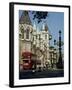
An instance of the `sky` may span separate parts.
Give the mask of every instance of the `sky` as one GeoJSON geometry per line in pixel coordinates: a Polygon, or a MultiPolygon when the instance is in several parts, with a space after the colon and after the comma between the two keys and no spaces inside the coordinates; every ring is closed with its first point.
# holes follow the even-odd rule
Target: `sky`
{"type": "MultiPolygon", "coordinates": [[[[48,14],[45,20],[44,20],[40,23],[38,25],[37,20],[33,20],[33,15],[30,11],[29,14],[32,24],[35,22],[35,23],[39,29],[43,26],[44,22],[45,23],[48,25],[49,31],[49,32],[52,36],[52,40],[50,41],[50,45],[53,46],[54,46],[54,38],[56,41],[59,41],[59,37],[58,39],[59,35],[59,30],[61,30],[62,34],[61,35],[63,43],[64,41],[64,13],[62,12],[48,12],[48,14]]],[[[22,14],[22,10],[19,10],[19,18],[20,18],[22,14]]],[[[64,47],[65,46],[62,46],[62,50],[64,47]]],[[[58,46],[56,46],[54,47],[58,48],[58,46]]]]}

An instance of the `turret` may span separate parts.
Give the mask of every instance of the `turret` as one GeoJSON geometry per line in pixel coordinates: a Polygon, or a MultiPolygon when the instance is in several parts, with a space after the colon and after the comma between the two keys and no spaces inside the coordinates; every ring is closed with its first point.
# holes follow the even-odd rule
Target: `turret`
{"type": "Polygon", "coordinates": [[[21,17],[19,21],[19,24],[23,24],[32,25],[29,15],[28,11],[23,11],[21,17]]]}
{"type": "Polygon", "coordinates": [[[43,31],[45,28],[45,24],[43,24],[43,29],[42,27],[43,31]]]}
{"type": "Polygon", "coordinates": [[[46,23],[45,27],[45,31],[48,31],[48,27],[46,23]]]}
{"type": "Polygon", "coordinates": [[[35,31],[36,29],[36,23],[34,21],[33,28],[35,31]]]}

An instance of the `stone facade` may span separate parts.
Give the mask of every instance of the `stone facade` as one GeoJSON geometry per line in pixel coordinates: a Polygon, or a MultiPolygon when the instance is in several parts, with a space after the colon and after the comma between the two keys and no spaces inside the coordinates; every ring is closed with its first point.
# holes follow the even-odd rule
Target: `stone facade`
{"type": "Polygon", "coordinates": [[[30,20],[28,12],[26,11],[25,13],[24,11],[19,21],[19,55],[20,63],[23,63],[22,58],[22,52],[30,52],[34,54],[35,56],[36,54],[36,56],[37,67],[41,66],[39,67],[46,67],[46,65],[49,61],[50,63],[50,54],[49,50],[50,52],[49,47],[49,35],[48,26],[46,25],[41,26],[43,27],[42,30],[37,30],[35,23],[34,23],[33,27],[31,21],[32,20],[30,20]],[[26,21],[23,21],[24,20],[26,21]],[[41,64],[38,64],[39,63],[41,64]]]}

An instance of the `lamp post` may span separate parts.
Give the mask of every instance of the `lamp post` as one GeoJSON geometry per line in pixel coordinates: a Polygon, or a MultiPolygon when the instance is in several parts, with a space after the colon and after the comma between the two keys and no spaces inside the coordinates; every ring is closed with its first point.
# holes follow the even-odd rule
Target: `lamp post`
{"type": "Polygon", "coordinates": [[[61,49],[62,44],[61,37],[61,30],[59,30],[59,40],[58,44],[59,48],[59,57],[57,65],[58,70],[59,69],[63,69],[63,65],[62,58],[62,51],[61,53],[62,47],[61,49]]]}
{"type": "Polygon", "coordinates": [[[54,40],[54,45],[56,45],[56,40],[54,40]]]}

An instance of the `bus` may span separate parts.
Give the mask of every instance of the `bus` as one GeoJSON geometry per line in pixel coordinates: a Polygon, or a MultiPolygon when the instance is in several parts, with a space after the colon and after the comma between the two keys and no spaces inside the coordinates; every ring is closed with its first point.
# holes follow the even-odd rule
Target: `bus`
{"type": "Polygon", "coordinates": [[[35,69],[36,65],[36,55],[30,52],[24,52],[22,53],[22,57],[23,65],[22,63],[23,67],[23,70],[30,70],[34,67],[35,69]]]}

